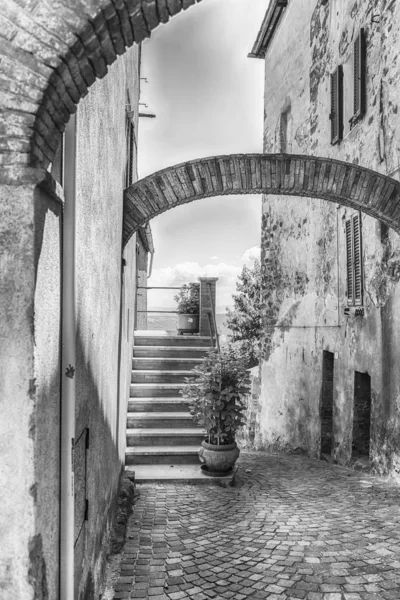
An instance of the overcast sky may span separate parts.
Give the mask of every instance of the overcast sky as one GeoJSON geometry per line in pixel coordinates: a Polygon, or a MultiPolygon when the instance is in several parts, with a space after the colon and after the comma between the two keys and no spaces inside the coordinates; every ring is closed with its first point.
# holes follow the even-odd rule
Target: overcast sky
{"type": "MultiPolygon", "coordinates": [[[[146,77],[149,82],[141,81],[141,101],[149,107],[140,106],[141,111],[155,113],[156,119],[141,118],[139,126],[139,177],[178,163],[197,158],[221,154],[262,152],[264,67],[263,61],[246,57],[252,47],[270,0],[204,0],[199,4],[176,16],[165,26],[160,26],[142,46],[142,77],[146,77]]],[[[230,305],[237,275],[245,262],[250,265],[260,243],[261,204],[259,196],[227,196],[205,199],[170,210],[151,221],[156,252],[152,277],[148,285],[176,285],[195,280],[202,275],[218,276],[217,306],[230,305]]],[[[149,292],[149,302],[154,306],[173,306],[172,293],[149,292]]]]}

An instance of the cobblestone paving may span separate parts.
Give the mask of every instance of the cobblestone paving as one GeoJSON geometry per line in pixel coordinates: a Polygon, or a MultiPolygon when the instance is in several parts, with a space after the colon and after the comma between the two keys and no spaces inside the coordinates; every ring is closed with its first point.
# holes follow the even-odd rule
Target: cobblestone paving
{"type": "Polygon", "coordinates": [[[128,536],[121,564],[120,578],[115,587],[115,598],[163,600],[255,599],[358,600],[400,600],[400,487],[381,479],[299,456],[287,457],[267,455],[263,453],[241,453],[236,487],[228,488],[213,485],[155,484],[139,486],[140,494],[128,525],[128,536]]]}

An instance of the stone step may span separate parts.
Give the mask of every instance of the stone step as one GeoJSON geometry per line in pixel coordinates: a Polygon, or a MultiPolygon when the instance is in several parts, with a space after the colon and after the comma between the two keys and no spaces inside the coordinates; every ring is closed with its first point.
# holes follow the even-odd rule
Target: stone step
{"type": "Polygon", "coordinates": [[[186,483],[212,485],[227,487],[232,486],[236,475],[237,468],[236,465],[229,475],[222,477],[212,477],[208,476],[203,473],[199,464],[177,465],[167,467],[164,465],[150,464],[152,465],[128,465],[125,470],[132,476],[134,474],[135,483],[139,484],[144,483],[164,482],[177,483],[186,483]]]}
{"type": "Polygon", "coordinates": [[[189,412],[167,412],[129,413],[128,411],[127,420],[127,428],[196,428],[197,426],[189,412]]]}
{"type": "Polygon", "coordinates": [[[189,412],[190,408],[190,402],[180,397],[164,398],[150,397],[148,398],[131,398],[128,402],[128,413],[155,412],[189,412]]]}
{"type": "Polygon", "coordinates": [[[202,362],[202,358],[170,357],[172,358],[164,357],[134,357],[132,361],[132,369],[140,371],[148,370],[153,371],[159,370],[168,371],[190,371],[202,362]]]}
{"type": "Polygon", "coordinates": [[[199,464],[198,451],[200,446],[196,445],[188,446],[147,446],[129,447],[126,449],[125,460],[126,465],[158,464],[163,465],[188,464],[199,464]]]}
{"type": "Polygon", "coordinates": [[[162,346],[134,346],[133,351],[133,357],[157,358],[157,357],[166,359],[173,358],[181,358],[186,359],[193,358],[197,359],[205,356],[207,352],[210,348],[208,347],[162,346]]]}
{"type": "Polygon", "coordinates": [[[159,398],[163,397],[175,397],[179,396],[180,390],[184,387],[184,383],[169,383],[165,384],[157,383],[134,383],[130,385],[130,398],[142,398],[155,397],[159,398]]]}
{"type": "Polygon", "coordinates": [[[134,370],[131,374],[131,383],[162,383],[166,384],[171,383],[179,383],[186,384],[186,378],[195,378],[198,376],[190,370],[185,371],[183,370],[174,371],[154,370],[134,370]]]}
{"type": "Polygon", "coordinates": [[[163,334],[159,332],[136,332],[134,335],[134,346],[171,346],[194,347],[211,347],[211,342],[210,337],[206,336],[192,335],[175,335],[163,334]]]}
{"type": "Polygon", "coordinates": [[[200,446],[205,436],[205,431],[200,428],[128,428],[126,434],[127,446],[162,446],[169,445],[173,446],[190,445],[195,445],[200,446]]]}

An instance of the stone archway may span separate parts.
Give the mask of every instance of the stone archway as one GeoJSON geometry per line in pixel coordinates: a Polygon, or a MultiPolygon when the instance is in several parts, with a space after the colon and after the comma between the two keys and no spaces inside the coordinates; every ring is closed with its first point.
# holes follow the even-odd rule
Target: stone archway
{"type": "Polygon", "coordinates": [[[35,168],[46,168],[53,159],[59,143],[60,135],[78,103],[96,79],[106,75],[108,66],[129,47],[147,38],[160,23],[166,23],[171,17],[201,0],[83,0],[51,2],[40,0],[33,2],[1,2],[0,7],[0,56],[2,71],[0,86],[0,183],[18,185],[36,178],[35,168]]]}
{"type": "Polygon", "coordinates": [[[176,206],[203,198],[231,194],[267,194],[301,196],[321,199],[345,205],[366,213],[384,222],[396,231],[400,233],[400,182],[386,176],[360,166],[331,159],[300,155],[281,154],[277,155],[265,154],[238,154],[198,159],[161,170],[136,182],[125,190],[123,240],[124,246],[136,230],[157,215],[176,206]]]}

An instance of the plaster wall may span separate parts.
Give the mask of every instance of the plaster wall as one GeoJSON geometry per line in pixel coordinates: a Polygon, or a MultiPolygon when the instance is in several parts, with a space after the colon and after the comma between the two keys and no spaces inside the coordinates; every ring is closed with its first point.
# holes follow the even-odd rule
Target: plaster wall
{"type": "MultiPolygon", "coordinates": [[[[261,407],[257,439],[258,445],[291,451],[298,449],[318,458],[320,450],[320,403],[323,349],[334,353],[334,439],[333,456],[341,465],[351,462],[354,383],[354,370],[371,375],[372,397],[371,460],[376,470],[399,477],[400,386],[397,370],[390,367],[398,362],[399,323],[394,310],[399,301],[399,240],[393,231],[382,244],[380,223],[366,215],[362,216],[364,276],[364,317],[346,316],[346,263],[344,223],[351,210],[321,201],[268,196],[263,201],[262,251],[264,332],[261,407]]],[[[265,99],[264,152],[288,152],[336,158],[358,164],[397,177],[400,134],[397,117],[399,76],[398,66],[400,7],[392,2],[356,2],[303,0],[289,3],[267,53],[265,61],[265,99]],[[361,26],[365,28],[367,44],[367,108],[365,117],[335,146],[330,145],[330,75],[338,64],[351,64],[353,44],[361,26]],[[379,22],[371,23],[372,13],[379,22]]],[[[345,79],[345,96],[350,92],[345,79]]]]}
{"type": "MultiPolygon", "coordinates": [[[[0,480],[0,599],[42,600],[58,597],[59,564],[60,366],[62,218],[63,193],[60,186],[39,184],[21,186],[16,178],[14,186],[0,186],[0,262],[1,278],[0,301],[0,480]]],[[[122,252],[122,212],[126,162],[126,118],[127,90],[137,129],[137,107],[139,88],[139,51],[136,46],[116,62],[103,80],[96,82],[78,108],[77,255],[77,344],[76,387],[77,393],[76,438],[88,427],[89,433],[86,470],[84,445],[77,445],[75,452],[76,505],[76,598],[92,599],[99,596],[112,512],[124,460],[126,411],[128,402],[133,338],[133,319],[127,317],[135,312],[136,260],[136,242],[135,235],[122,252]],[[83,518],[86,497],[89,501],[88,520],[83,518]],[[126,261],[122,284],[122,255],[126,261]]]]}
{"type": "Polygon", "coordinates": [[[34,484],[34,445],[31,425],[35,410],[35,380],[33,355],[34,341],[33,318],[33,298],[35,282],[34,255],[34,186],[25,186],[17,190],[14,186],[0,186],[0,227],[2,250],[0,257],[1,284],[0,317],[0,365],[0,410],[2,416],[0,422],[0,502],[1,506],[0,517],[0,594],[2,598],[28,598],[32,588],[28,580],[29,556],[29,545],[35,533],[34,516],[34,500],[28,489],[34,484]]]}
{"type": "MultiPolygon", "coordinates": [[[[76,433],[77,437],[87,428],[89,432],[86,477],[81,477],[81,486],[86,485],[86,496],[89,501],[88,517],[78,535],[75,549],[77,598],[97,598],[103,570],[105,553],[112,513],[124,461],[124,435],[130,373],[130,359],[133,343],[133,319],[135,304],[136,237],[130,240],[122,257],[123,194],[127,156],[127,103],[134,109],[137,105],[139,88],[138,47],[129,51],[110,68],[107,76],[93,85],[88,95],[78,107],[77,160],[78,164],[77,195],[77,355],[76,388],[77,394],[76,433]]],[[[77,499],[76,514],[82,520],[83,511],[77,499]]],[[[136,109],[134,115],[136,133],[138,113],[136,109]]],[[[84,494],[81,489],[80,496],[83,502],[84,494]]]]}

